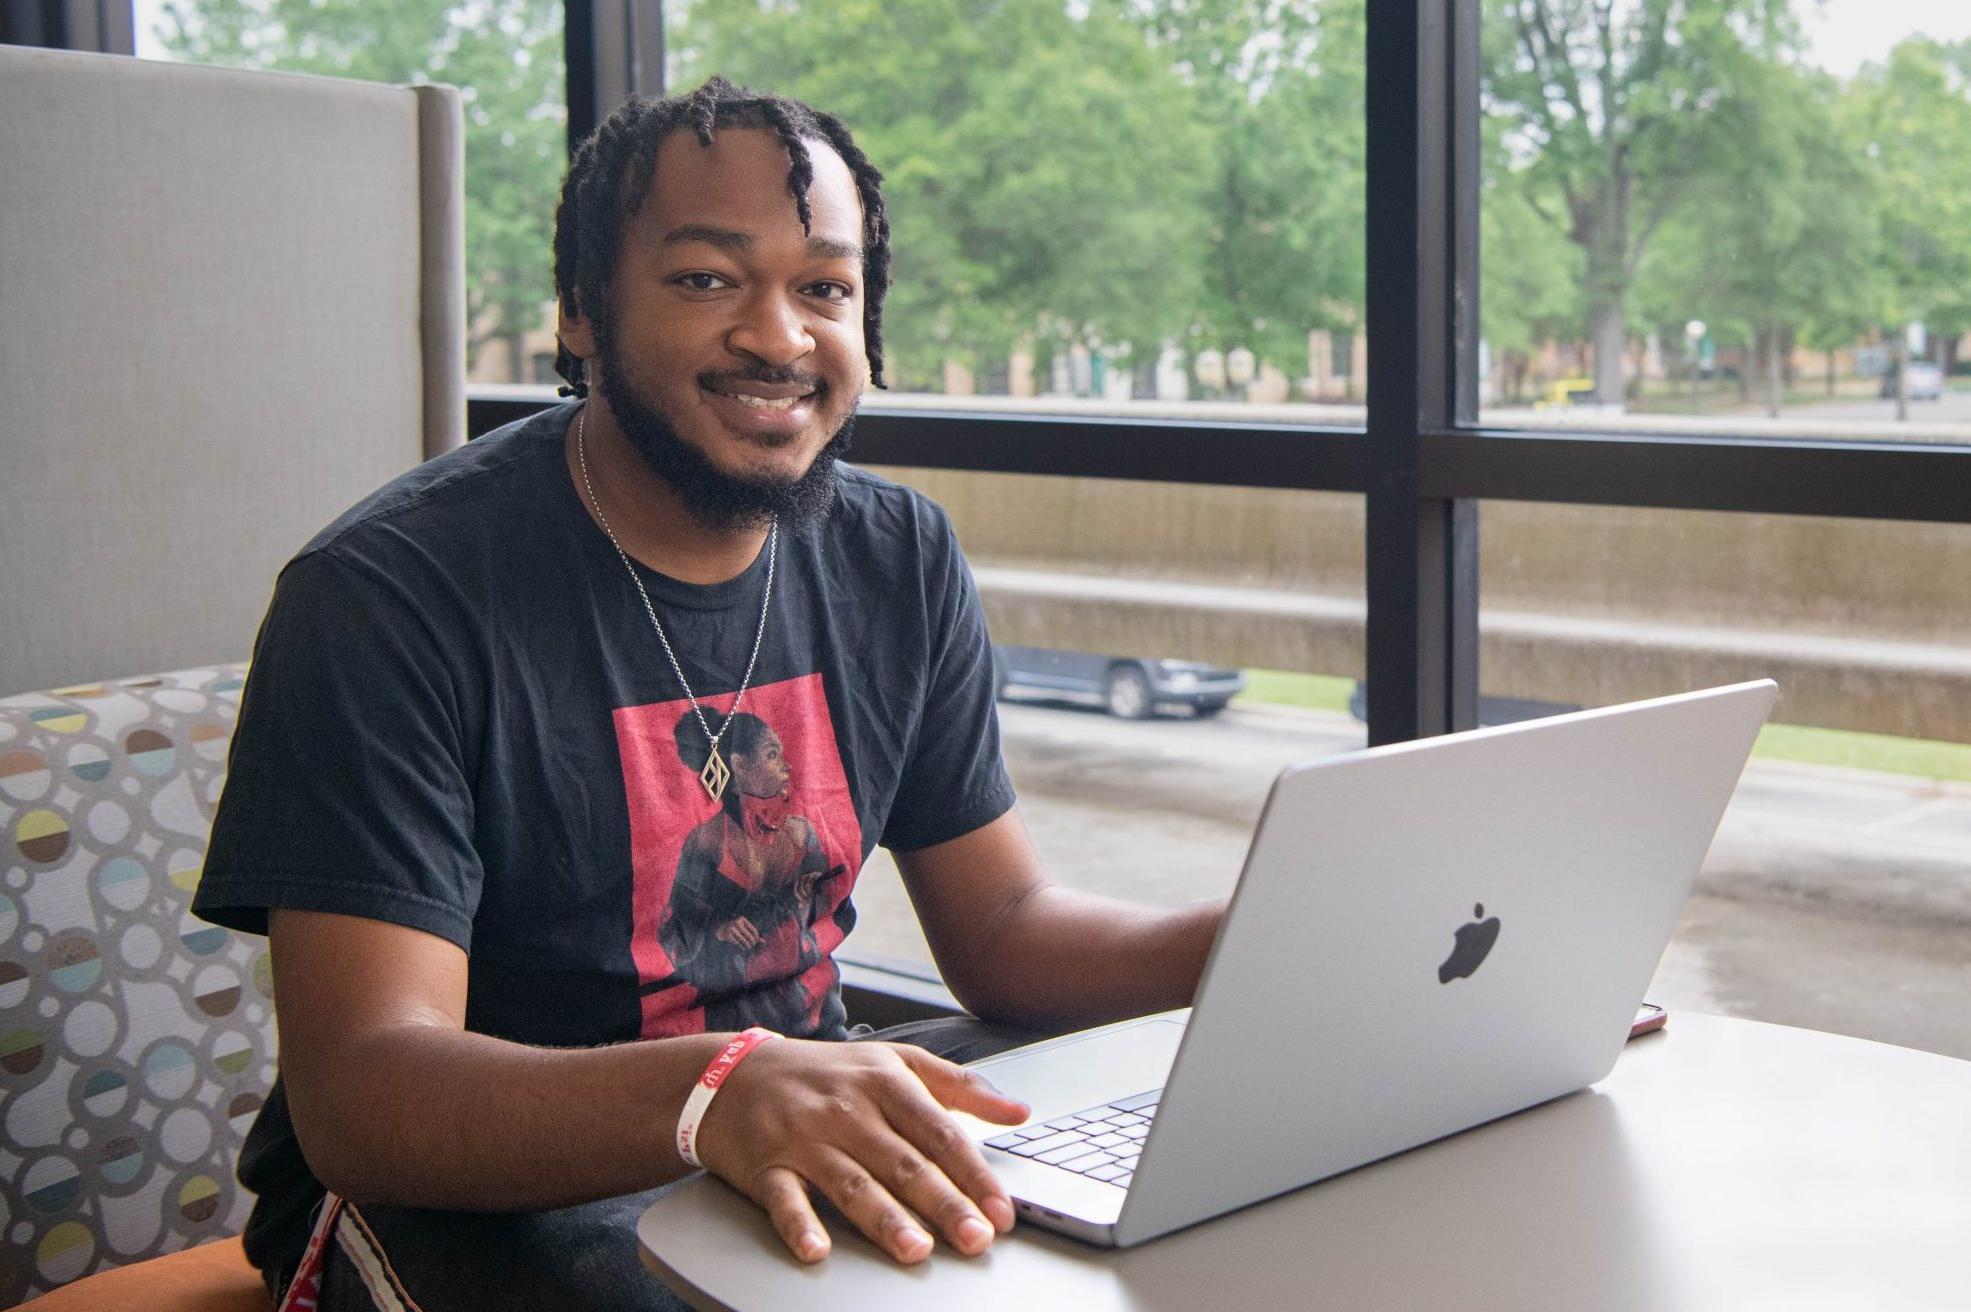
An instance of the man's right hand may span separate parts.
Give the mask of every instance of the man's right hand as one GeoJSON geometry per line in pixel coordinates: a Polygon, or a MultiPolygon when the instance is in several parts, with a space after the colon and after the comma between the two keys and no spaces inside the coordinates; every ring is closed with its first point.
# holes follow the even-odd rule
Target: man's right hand
{"type": "Polygon", "coordinates": [[[933,1244],[920,1219],[960,1252],[975,1255],[1015,1221],[1012,1203],[976,1146],[945,1109],[957,1109],[999,1124],[1019,1124],[1030,1114],[1027,1106],[997,1093],[982,1077],[906,1044],[782,1040],[761,1046],[731,1072],[700,1126],[698,1154],[708,1167],[766,1209],[783,1241],[804,1262],[825,1258],[831,1244],[807,1193],[810,1186],[820,1191],[867,1237],[899,1262],[914,1263],[928,1256],[933,1244]]]}

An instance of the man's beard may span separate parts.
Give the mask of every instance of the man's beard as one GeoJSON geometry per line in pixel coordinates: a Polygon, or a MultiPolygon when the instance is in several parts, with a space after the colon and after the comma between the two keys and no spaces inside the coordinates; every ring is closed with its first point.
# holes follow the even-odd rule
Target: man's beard
{"type": "MultiPolygon", "coordinates": [[[[640,397],[612,350],[605,345],[598,387],[625,438],[655,473],[676,491],[693,517],[714,532],[762,526],[772,520],[788,531],[797,531],[826,519],[834,503],[838,459],[849,449],[854,417],[851,411],[802,475],[794,480],[733,475],[720,470],[700,450],[684,439],[665,415],[640,397]]],[[[792,370],[757,369],[729,376],[773,384],[792,381],[792,370]]]]}

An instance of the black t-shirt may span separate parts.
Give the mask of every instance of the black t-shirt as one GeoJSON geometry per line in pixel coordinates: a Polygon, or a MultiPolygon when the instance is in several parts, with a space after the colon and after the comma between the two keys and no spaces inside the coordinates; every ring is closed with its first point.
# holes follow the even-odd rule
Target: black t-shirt
{"type": "MultiPolygon", "coordinates": [[[[284,569],[255,651],[195,910],[215,923],[264,934],[268,907],[337,912],[416,927],[469,952],[468,1029],[534,1045],[582,1046],[762,1024],[795,1036],[840,1037],[845,1023],[831,953],[855,923],[850,889],[875,844],[908,850],[956,838],[1000,816],[1014,799],[999,753],[989,646],[974,586],[943,512],[918,493],[845,466],[834,511],[822,524],[779,538],[770,608],[752,682],[720,752],[736,772],[718,803],[698,780],[707,743],[628,573],[579,500],[564,463],[565,405],[488,435],[397,478],[328,527],[284,569]]],[[[636,566],[691,687],[707,707],[728,711],[752,653],[769,562],[765,551],[742,575],[716,586],[687,585],[636,566]]],[[[306,1170],[278,1083],[242,1152],[241,1181],[261,1196],[247,1234],[249,1253],[264,1268],[295,1260],[320,1186],[306,1170]]]]}

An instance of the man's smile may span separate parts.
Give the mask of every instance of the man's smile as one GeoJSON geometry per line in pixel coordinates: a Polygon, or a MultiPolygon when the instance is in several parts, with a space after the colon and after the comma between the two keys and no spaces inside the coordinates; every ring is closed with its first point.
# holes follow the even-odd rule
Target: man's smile
{"type": "Polygon", "coordinates": [[[745,434],[769,437],[791,437],[814,420],[818,400],[825,389],[819,380],[808,378],[771,382],[742,377],[701,375],[697,381],[701,390],[727,425],[745,434]]]}
{"type": "Polygon", "coordinates": [[[789,397],[773,398],[761,397],[741,392],[725,394],[751,408],[773,410],[784,410],[792,407],[802,397],[789,397]]]}

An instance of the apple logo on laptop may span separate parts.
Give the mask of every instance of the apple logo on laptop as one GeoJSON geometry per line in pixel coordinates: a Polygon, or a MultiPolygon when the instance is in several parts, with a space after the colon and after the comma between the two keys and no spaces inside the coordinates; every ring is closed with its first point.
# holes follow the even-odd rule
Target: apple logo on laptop
{"type": "Polygon", "coordinates": [[[1499,917],[1485,918],[1484,908],[1481,902],[1474,907],[1474,921],[1461,926],[1455,932],[1455,945],[1450,955],[1438,968],[1439,984],[1447,984],[1453,979],[1469,977],[1483,962],[1494,945],[1500,930],[1499,917]]]}

